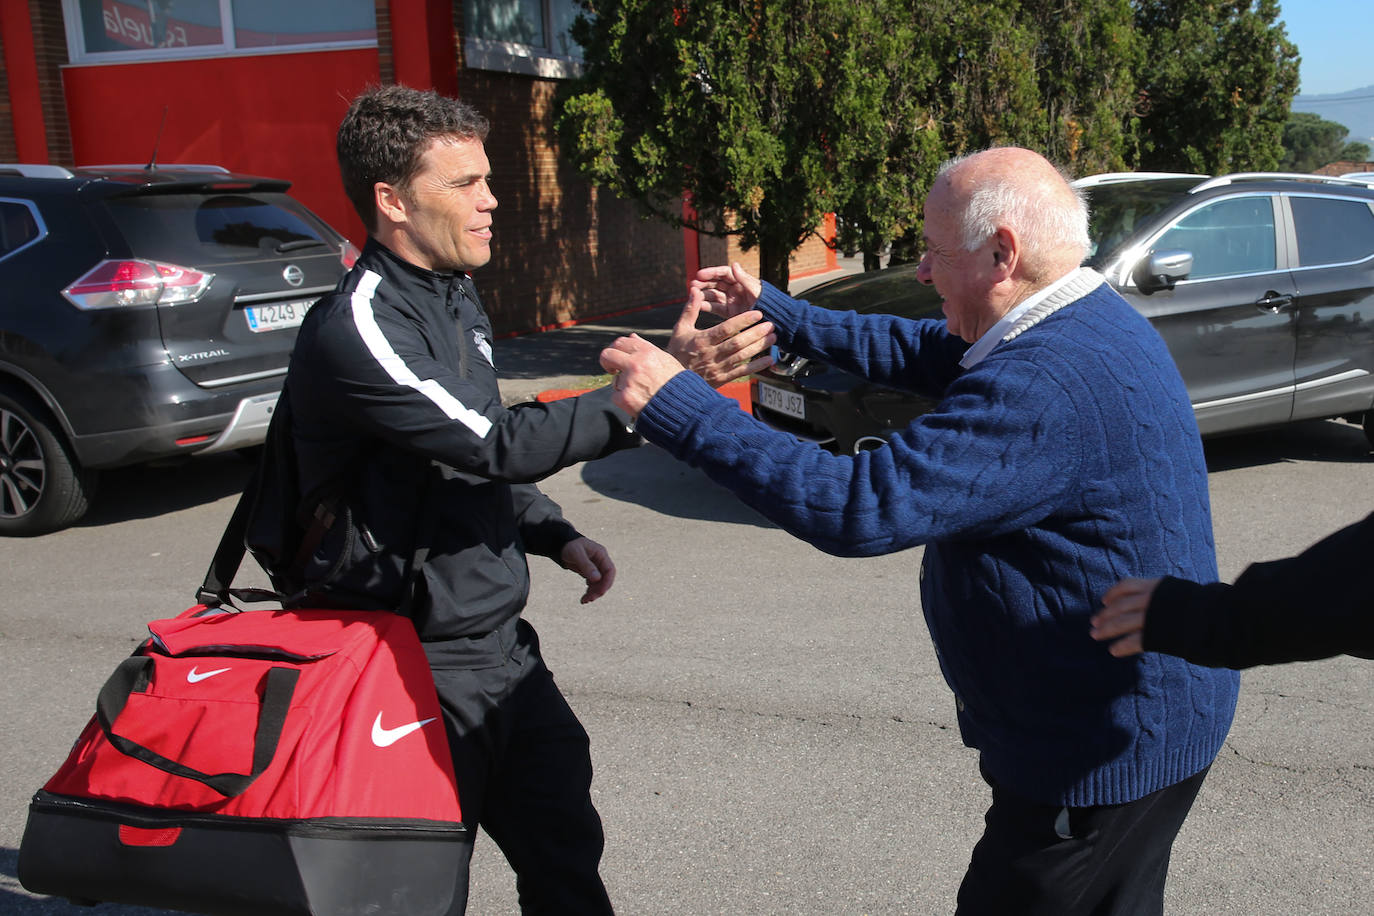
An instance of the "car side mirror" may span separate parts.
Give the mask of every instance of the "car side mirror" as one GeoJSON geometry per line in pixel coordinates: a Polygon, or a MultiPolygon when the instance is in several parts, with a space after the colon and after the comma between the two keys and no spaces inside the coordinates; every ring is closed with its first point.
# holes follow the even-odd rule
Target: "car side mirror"
{"type": "Polygon", "coordinates": [[[1144,293],[1152,293],[1161,290],[1172,290],[1178,281],[1186,279],[1192,271],[1193,263],[1193,256],[1191,252],[1179,249],[1165,249],[1151,253],[1136,266],[1133,278],[1138,288],[1144,293]]]}

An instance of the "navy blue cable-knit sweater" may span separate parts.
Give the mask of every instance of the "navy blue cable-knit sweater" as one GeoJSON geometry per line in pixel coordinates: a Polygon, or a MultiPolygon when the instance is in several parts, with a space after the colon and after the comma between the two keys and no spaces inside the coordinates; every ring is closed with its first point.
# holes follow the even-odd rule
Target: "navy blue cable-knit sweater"
{"type": "Polygon", "coordinates": [[[970,370],[958,366],[967,345],[948,333],[944,322],[827,311],[792,299],[766,284],[759,303],[785,347],[891,386],[939,395],[940,403],[879,449],[841,457],[762,425],[690,373],[681,373],[660,389],[638,418],[638,432],[704,472],[786,530],[829,553],[850,556],[877,555],[925,544],[919,594],[944,675],[955,693],[961,732],[999,784],[1035,802],[1076,806],[1125,803],[1180,781],[1210,765],[1229,728],[1238,691],[1238,675],[1154,653],[1117,660],[1089,636],[1089,619],[1104,592],[1123,576],[1173,576],[1208,582],[1217,578],[1204,457],[1186,390],[1160,336],[1097,275],[1085,269],[1074,275],[970,370]]]}

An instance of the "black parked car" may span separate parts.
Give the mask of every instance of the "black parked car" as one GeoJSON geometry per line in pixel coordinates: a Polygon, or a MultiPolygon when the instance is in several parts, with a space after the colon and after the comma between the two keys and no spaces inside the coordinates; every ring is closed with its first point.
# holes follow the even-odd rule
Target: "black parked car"
{"type": "MultiPolygon", "coordinates": [[[[1374,445],[1374,181],[1299,175],[1248,173],[1217,177],[1116,172],[1078,180],[1090,202],[1093,249],[1085,264],[1095,268],[1162,333],[1189,391],[1200,430],[1205,436],[1307,419],[1344,417],[1360,423],[1374,445]]],[[[753,412],[770,424],[847,453],[875,445],[932,407],[930,400],[867,382],[814,361],[779,352],[777,364],[752,381],[753,412]]],[[[939,295],[916,280],[916,264],[839,279],[810,290],[805,298],[825,308],[941,319],[939,295]]]]}
{"type": "Polygon", "coordinates": [[[212,166],[62,168],[46,165],[0,165],[0,535],[30,535],[70,525],[87,510],[99,469],[192,454],[206,454],[261,444],[278,395],[297,327],[313,300],[332,288],[358,253],[348,241],[286,193],[290,182],[237,174],[212,166]]]}

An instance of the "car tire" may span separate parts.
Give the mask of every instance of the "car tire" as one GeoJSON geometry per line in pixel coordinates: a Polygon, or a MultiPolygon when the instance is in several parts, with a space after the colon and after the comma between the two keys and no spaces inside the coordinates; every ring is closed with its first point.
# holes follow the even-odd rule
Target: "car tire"
{"type": "Polygon", "coordinates": [[[1374,411],[1370,411],[1365,413],[1362,418],[1362,428],[1368,444],[1374,450],[1374,411]]]}
{"type": "Polygon", "coordinates": [[[69,526],[85,514],[95,491],[96,474],[82,469],[73,456],[50,414],[26,395],[0,390],[0,536],[34,536],[69,526]]]}

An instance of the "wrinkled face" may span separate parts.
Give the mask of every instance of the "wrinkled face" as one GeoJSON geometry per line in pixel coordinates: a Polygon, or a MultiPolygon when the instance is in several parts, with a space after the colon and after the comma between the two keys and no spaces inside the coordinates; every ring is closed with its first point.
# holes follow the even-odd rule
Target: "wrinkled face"
{"type": "Polygon", "coordinates": [[[418,266],[438,271],[471,271],[486,264],[491,258],[492,212],[498,204],[489,187],[490,165],[481,140],[471,139],[455,141],[436,139],[422,155],[419,169],[403,193],[407,217],[406,233],[412,250],[411,256],[420,262],[418,266]]]}
{"type": "Polygon", "coordinates": [[[953,194],[947,182],[939,182],[931,191],[924,208],[924,251],[917,272],[918,281],[933,286],[943,299],[942,310],[946,318],[949,332],[971,344],[998,320],[991,297],[994,280],[992,270],[996,265],[996,237],[986,241],[972,252],[963,249],[963,240],[953,206],[953,194]]]}

